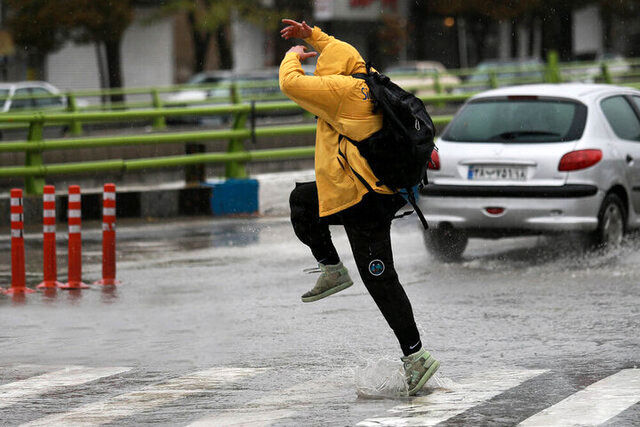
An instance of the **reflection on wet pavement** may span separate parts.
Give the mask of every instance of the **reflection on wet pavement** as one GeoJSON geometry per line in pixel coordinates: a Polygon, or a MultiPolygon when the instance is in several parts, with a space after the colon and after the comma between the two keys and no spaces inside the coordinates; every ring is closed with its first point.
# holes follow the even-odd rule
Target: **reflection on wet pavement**
{"type": "MultiPolygon", "coordinates": [[[[117,277],[124,284],[114,287],[92,286],[90,290],[74,291],[53,290],[23,297],[0,297],[0,385],[31,375],[52,371],[48,368],[30,368],[24,372],[14,366],[51,366],[132,367],[132,371],[60,394],[50,394],[15,409],[0,409],[0,418],[17,424],[43,418],[66,411],[214,367],[270,370],[213,393],[194,393],[145,412],[128,415],[117,423],[187,424],[216,414],[226,420],[255,419],[260,410],[282,425],[351,424],[381,416],[403,402],[393,399],[357,399],[355,369],[390,358],[399,363],[397,343],[359,279],[351,289],[314,304],[300,304],[299,297],[313,283],[301,270],[315,264],[307,248],[297,241],[287,219],[227,219],[189,218],[153,223],[131,221],[120,226],[117,239],[117,277]],[[254,414],[238,410],[251,402],[254,414]]],[[[471,240],[461,262],[441,263],[426,254],[417,222],[402,220],[394,222],[392,238],[397,270],[409,296],[425,345],[443,363],[439,373],[442,384],[459,384],[479,373],[486,375],[511,369],[515,372],[549,371],[524,382],[451,418],[462,424],[483,424],[489,414],[507,425],[514,425],[575,392],[623,369],[638,365],[640,313],[640,237],[631,236],[621,248],[605,253],[584,251],[579,244],[565,237],[533,237],[496,240],[471,240]]],[[[83,278],[88,284],[100,278],[100,231],[98,223],[84,225],[83,278]]],[[[41,281],[41,241],[37,234],[27,234],[27,279],[29,286],[41,281]]],[[[349,270],[356,271],[344,231],[336,226],[332,231],[337,248],[349,270]]],[[[0,241],[0,284],[10,283],[9,248],[7,239],[0,241]]],[[[58,279],[66,279],[66,248],[63,234],[58,237],[58,279]]],[[[633,406],[617,417],[624,424],[639,413],[633,406]]]]}

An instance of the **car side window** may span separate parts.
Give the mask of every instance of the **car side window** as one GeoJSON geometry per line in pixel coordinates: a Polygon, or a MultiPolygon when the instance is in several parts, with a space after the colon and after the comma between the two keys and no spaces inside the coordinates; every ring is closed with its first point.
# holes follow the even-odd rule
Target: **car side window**
{"type": "Polygon", "coordinates": [[[633,96],[632,98],[636,106],[638,111],[640,111],[640,96],[633,96]]]}
{"type": "MultiPolygon", "coordinates": [[[[9,110],[17,110],[22,109],[29,108],[33,106],[33,100],[30,98],[23,98],[19,99],[13,99],[9,110]]],[[[29,88],[18,88],[14,93],[13,97],[20,97],[29,96],[31,92],[29,88]]]]}
{"type": "Polygon", "coordinates": [[[601,106],[603,113],[617,136],[622,139],[636,141],[640,141],[640,120],[635,113],[632,107],[624,96],[613,96],[602,101],[601,106]]]}
{"type": "Polygon", "coordinates": [[[60,105],[62,104],[60,97],[53,94],[44,88],[34,87],[31,94],[40,96],[49,95],[51,96],[47,97],[38,97],[34,98],[34,100],[36,107],[46,107],[60,105]]]}

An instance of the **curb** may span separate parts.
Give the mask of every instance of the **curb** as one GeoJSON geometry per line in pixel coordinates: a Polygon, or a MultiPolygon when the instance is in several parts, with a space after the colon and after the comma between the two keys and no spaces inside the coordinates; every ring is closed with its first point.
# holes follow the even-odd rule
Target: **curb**
{"type": "MultiPolygon", "coordinates": [[[[315,177],[313,169],[302,171],[260,174],[250,179],[210,180],[199,185],[187,186],[184,182],[170,183],[155,187],[125,187],[117,188],[116,217],[121,218],[168,218],[180,216],[203,215],[223,216],[230,215],[249,215],[282,216],[289,214],[289,195],[297,182],[313,181],[315,177]]],[[[102,219],[102,188],[82,189],[82,220],[102,219]]],[[[24,196],[24,222],[31,224],[42,223],[42,196],[24,196]]],[[[56,191],[56,220],[64,223],[67,219],[68,196],[66,190],[56,191]]],[[[8,193],[0,194],[0,212],[9,212],[10,198],[8,193]]]]}

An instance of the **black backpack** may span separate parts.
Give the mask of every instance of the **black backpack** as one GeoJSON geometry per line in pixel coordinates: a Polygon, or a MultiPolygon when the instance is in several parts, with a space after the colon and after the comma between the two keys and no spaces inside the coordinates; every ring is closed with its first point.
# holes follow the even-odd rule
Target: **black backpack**
{"type": "MultiPolygon", "coordinates": [[[[425,229],[429,227],[416,202],[412,187],[418,185],[423,186],[427,184],[426,170],[434,147],[435,127],[423,103],[420,99],[396,85],[386,76],[371,69],[371,63],[366,63],[367,73],[353,73],[352,77],[363,79],[368,86],[374,106],[374,112],[381,111],[383,115],[383,125],[381,129],[362,141],[355,141],[347,137],[346,138],[357,147],[360,153],[367,161],[373,172],[382,184],[396,191],[402,189],[406,190],[408,200],[418,215],[425,229]]],[[[368,183],[358,176],[369,190],[372,191],[368,183]]]]}

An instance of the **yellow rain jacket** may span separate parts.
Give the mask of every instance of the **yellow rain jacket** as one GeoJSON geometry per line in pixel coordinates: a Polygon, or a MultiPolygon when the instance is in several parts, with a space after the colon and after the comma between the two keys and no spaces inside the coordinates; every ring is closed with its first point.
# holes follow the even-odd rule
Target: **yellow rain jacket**
{"type": "Polygon", "coordinates": [[[319,200],[319,215],[323,217],[339,212],[358,203],[368,190],[356,175],[362,176],[374,191],[384,194],[390,194],[394,192],[385,186],[375,185],[378,181],[367,162],[352,143],[339,135],[344,135],[356,141],[363,140],[380,129],[382,125],[382,117],[380,113],[374,114],[368,88],[364,80],[350,77],[351,73],[366,73],[365,62],[354,47],[322,32],[320,28],[314,26],[311,36],[305,40],[319,53],[315,76],[307,76],[302,69],[298,54],[292,53],[286,54],[280,66],[279,75],[280,88],[287,96],[303,108],[318,117],[315,147],[315,171],[319,200]]]}

